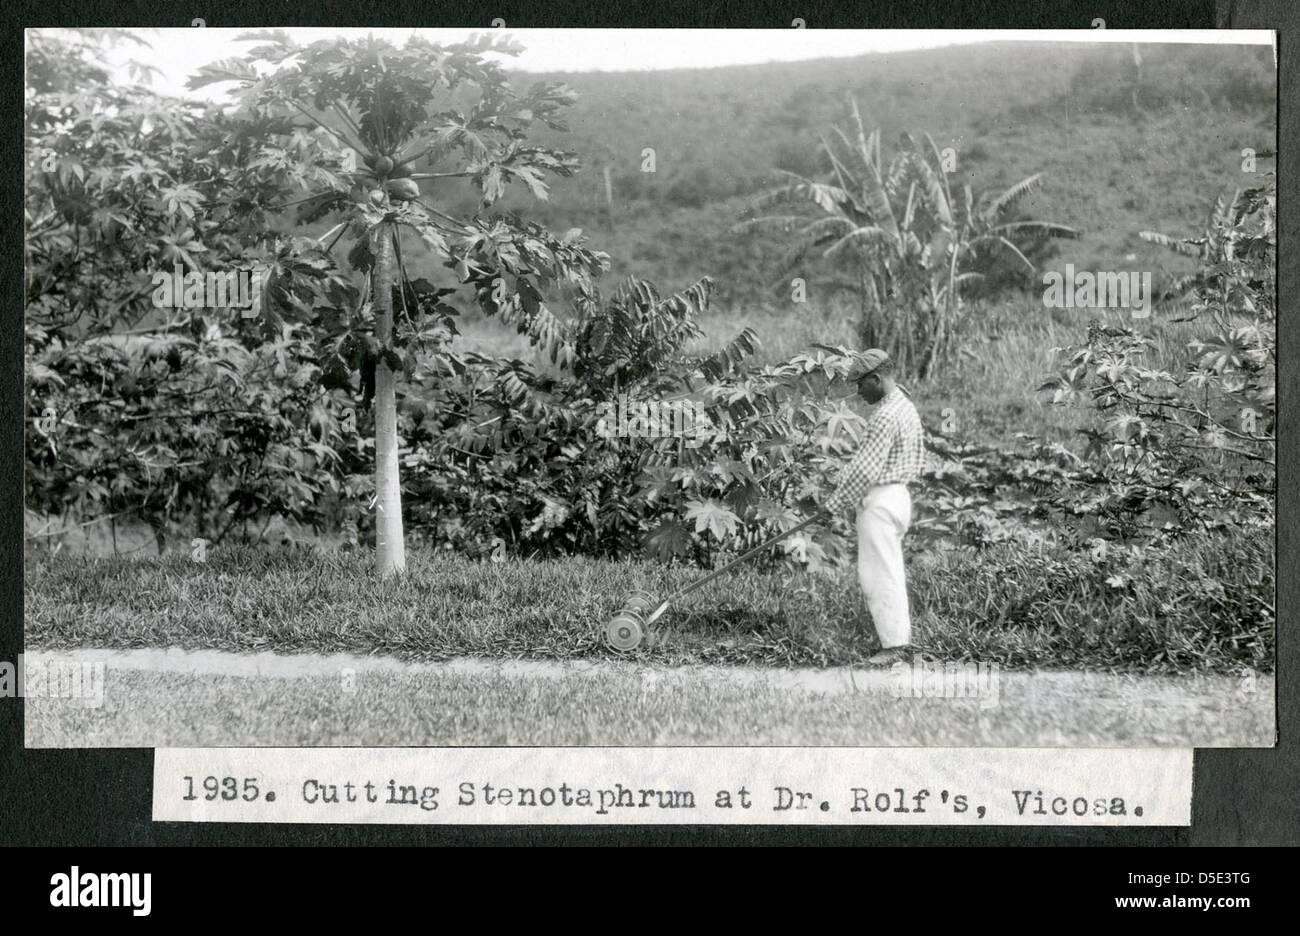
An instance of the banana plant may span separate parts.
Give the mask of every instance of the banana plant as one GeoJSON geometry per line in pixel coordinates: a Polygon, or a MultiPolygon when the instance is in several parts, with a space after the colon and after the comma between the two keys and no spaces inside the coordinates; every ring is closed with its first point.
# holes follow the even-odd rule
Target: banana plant
{"type": "MultiPolygon", "coordinates": [[[[1269,246],[1267,238],[1273,231],[1253,232],[1241,227],[1242,219],[1257,214],[1264,205],[1260,201],[1262,189],[1255,188],[1244,191],[1237,190],[1229,197],[1223,192],[1216,199],[1200,233],[1194,236],[1178,237],[1147,230],[1139,232],[1139,238],[1196,261],[1197,267],[1193,272],[1174,278],[1162,292],[1161,302],[1167,309],[1181,313],[1188,319],[1195,318],[1206,310],[1250,317],[1256,310],[1251,300],[1258,287],[1242,274],[1251,270],[1253,260],[1269,246]]],[[[1216,322],[1220,328],[1227,328],[1226,319],[1219,317],[1216,322]]],[[[1266,152],[1261,157],[1274,155],[1266,152]]]]}
{"type": "Polygon", "coordinates": [[[967,185],[955,200],[941,153],[928,133],[920,141],[902,133],[900,150],[887,163],[882,153],[880,128],[867,132],[855,100],[850,99],[852,137],[834,126],[831,137],[821,136],[821,147],[830,170],[822,179],[812,179],[778,169],[785,182],[759,198],[756,211],[781,205],[794,205],[792,214],[762,214],[739,225],[738,229],[776,225],[796,235],[791,261],[796,263],[815,250],[831,261],[848,261],[861,304],[861,338],[866,345],[885,347],[905,371],[925,378],[949,351],[960,315],[962,286],[981,277],[971,266],[982,253],[1008,249],[1033,272],[1034,268],[1018,245],[1026,237],[1078,237],[1074,229],[1050,222],[1001,220],[1017,201],[1040,185],[1042,174],[1031,175],[1000,194],[975,197],[967,185]]]}

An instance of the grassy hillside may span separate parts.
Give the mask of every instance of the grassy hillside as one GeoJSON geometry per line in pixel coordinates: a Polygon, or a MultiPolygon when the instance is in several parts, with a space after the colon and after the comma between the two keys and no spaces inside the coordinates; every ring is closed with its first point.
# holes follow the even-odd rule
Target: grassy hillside
{"type": "MultiPolygon", "coordinates": [[[[1026,214],[1082,228],[1082,240],[1061,245],[1060,261],[1093,268],[1169,263],[1166,256],[1137,239],[1137,230],[1192,231],[1202,221],[1217,192],[1242,183],[1241,149],[1269,149],[1275,144],[1274,79],[1271,50],[1242,47],[1143,46],[1140,83],[1131,48],[1031,43],[1000,43],[820,61],[646,73],[519,75],[516,81],[565,81],[580,95],[569,114],[570,132],[538,131],[533,139],[577,152],[587,168],[575,178],[556,182],[550,205],[538,206],[519,193],[506,201],[556,228],[583,227],[614,257],[615,274],[632,273],[677,286],[706,273],[719,280],[721,302],[780,302],[783,290],[770,288],[782,244],[729,233],[754,196],[774,182],[773,167],[814,175],[822,170],[818,136],[848,119],[848,97],[856,97],[868,127],[880,126],[887,154],[903,131],[931,134],[940,148],[953,147],[959,156],[953,187],[1003,188],[1037,171],[1048,173],[1043,191],[1022,203],[1026,214]],[[615,196],[612,227],[605,213],[603,169],[609,167],[615,196]],[[644,148],[655,149],[656,172],[641,172],[644,148]]],[[[807,270],[810,284],[825,271],[807,270]]]]}
{"type": "MultiPolygon", "coordinates": [[[[516,187],[499,203],[561,231],[580,226],[613,259],[613,278],[633,273],[677,289],[707,274],[716,279],[718,307],[774,305],[788,312],[788,279],[803,275],[814,307],[828,305],[832,271],[813,261],[788,269],[783,262],[791,244],[775,234],[733,233],[737,221],[752,215],[754,198],[776,182],[776,168],[816,176],[830,169],[820,151],[821,136],[850,121],[849,99],[856,99],[868,128],[881,127],[885,159],[897,150],[900,132],[929,133],[941,150],[950,147],[958,154],[952,189],[1001,190],[1036,172],[1045,173],[1044,185],[1020,205],[1023,216],[1055,221],[1080,229],[1081,239],[1057,243],[1044,268],[1133,269],[1184,272],[1182,259],[1138,239],[1141,229],[1178,234],[1197,232],[1216,196],[1250,182],[1241,172],[1242,149],[1271,150],[1276,144],[1276,78],[1270,49],[1244,46],[1143,45],[1139,73],[1132,46],[1008,42],[836,59],[653,72],[523,74],[512,79],[522,88],[538,81],[565,82],[578,96],[567,115],[568,132],[532,126],[528,141],[577,153],[584,169],[571,179],[553,179],[550,202],[540,203],[516,187]],[[645,149],[654,150],[655,172],[643,172],[645,149]],[[612,180],[612,211],[605,202],[604,169],[612,180]]],[[[425,187],[427,197],[459,214],[476,211],[476,198],[468,183],[445,180],[425,187]]],[[[419,245],[412,245],[410,260],[422,267],[419,245]]]]}

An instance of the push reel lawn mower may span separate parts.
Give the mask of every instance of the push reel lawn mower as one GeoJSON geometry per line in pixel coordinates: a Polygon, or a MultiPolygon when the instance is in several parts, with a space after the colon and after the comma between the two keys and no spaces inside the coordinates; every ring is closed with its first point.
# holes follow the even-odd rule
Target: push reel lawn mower
{"type": "Polygon", "coordinates": [[[643,590],[632,591],[623,598],[620,609],[608,622],[606,628],[607,643],[616,650],[628,652],[640,645],[650,625],[654,624],[668,609],[672,603],[696,590],[783,539],[803,529],[819,518],[817,512],[796,525],[744,553],[724,566],[676,591],[658,602],[651,594],[643,590]]]}

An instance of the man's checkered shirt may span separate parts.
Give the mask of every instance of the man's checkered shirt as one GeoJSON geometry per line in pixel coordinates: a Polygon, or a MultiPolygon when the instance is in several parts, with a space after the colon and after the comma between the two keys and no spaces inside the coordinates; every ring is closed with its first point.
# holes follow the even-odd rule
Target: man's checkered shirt
{"type": "Polygon", "coordinates": [[[870,487],[883,484],[915,482],[925,466],[924,437],[922,423],[915,407],[902,389],[897,386],[877,404],[867,420],[862,443],[853,459],[840,473],[835,490],[825,503],[826,509],[836,515],[858,506],[870,487]]]}

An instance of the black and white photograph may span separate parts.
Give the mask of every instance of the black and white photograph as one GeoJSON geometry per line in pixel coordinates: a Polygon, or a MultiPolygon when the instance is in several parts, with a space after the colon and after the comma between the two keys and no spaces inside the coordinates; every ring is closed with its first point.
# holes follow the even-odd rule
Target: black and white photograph
{"type": "Polygon", "coordinates": [[[213,28],[197,18],[191,27],[25,30],[24,653],[0,664],[0,695],[23,698],[27,747],[755,747],[1136,748],[1273,747],[1276,733],[1277,62],[1274,32],[811,29],[633,29],[213,28]]]}

